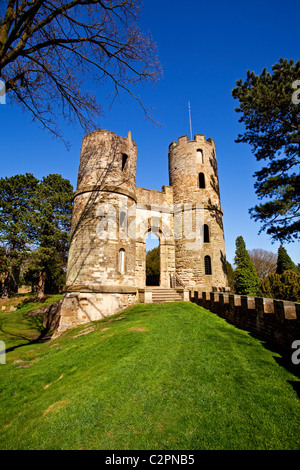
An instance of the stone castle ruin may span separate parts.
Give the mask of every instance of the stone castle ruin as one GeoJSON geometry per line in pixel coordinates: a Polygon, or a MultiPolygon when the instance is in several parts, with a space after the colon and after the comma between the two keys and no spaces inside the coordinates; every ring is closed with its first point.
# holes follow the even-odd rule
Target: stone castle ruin
{"type": "Polygon", "coordinates": [[[204,135],[196,134],[193,141],[185,135],[169,145],[169,186],[163,186],[161,191],[136,187],[137,147],[129,132],[127,137],[122,138],[107,130],[97,130],[85,136],[82,143],[77,188],[74,197],[70,247],[68,260],[66,290],[61,309],[59,334],[66,329],[111,315],[136,302],[189,300],[189,290],[224,292],[227,288],[225,248],[215,145],[212,139],[205,139],[204,135]],[[150,231],[159,237],[160,273],[158,286],[146,285],[146,239],[150,231]]]}

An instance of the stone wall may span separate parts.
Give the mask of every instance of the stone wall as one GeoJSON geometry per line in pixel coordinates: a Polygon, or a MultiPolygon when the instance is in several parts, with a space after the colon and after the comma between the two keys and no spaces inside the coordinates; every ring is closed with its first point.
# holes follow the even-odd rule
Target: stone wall
{"type": "Polygon", "coordinates": [[[222,218],[223,214],[221,207],[217,163],[215,144],[211,138],[206,139],[204,135],[196,134],[193,140],[189,140],[188,136],[179,137],[178,142],[172,142],[169,147],[169,178],[173,191],[174,204],[181,208],[185,205],[185,221],[190,214],[192,223],[188,224],[189,230],[183,223],[183,237],[175,237],[176,271],[179,277],[186,286],[198,288],[203,290],[217,288],[221,289],[228,286],[227,282],[224,235],[222,218]],[[204,226],[208,233],[208,237],[204,238],[204,226]],[[209,262],[211,269],[205,268],[209,262]],[[186,205],[191,206],[188,211],[186,205]]]}
{"type": "Polygon", "coordinates": [[[127,229],[131,227],[135,234],[136,190],[136,171],[137,149],[130,132],[123,138],[105,130],[99,130],[90,133],[83,139],[80,158],[77,187],[74,197],[71,234],[71,242],[69,250],[65,294],[61,309],[59,332],[71,327],[99,319],[117,312],[137,300],[135,284],[136,256],[135,245],[127,229]]]}
{"type": "Polygon", "coordinates": [[[135,286],[135,247],[126,229],[135,219],[135,194],[137,150],[130,133],[124,138],[105,130],[91,132],[83,139],[78,176],[77,188],[74,198],[72,218],[71,241],[68,259],[66,290],[70,292],[103,292],[103,286],[135,286]],[[125,250],[125,269],[120,271],[119,266],[119,250],[125,250]],[[125,233],[121,226],[121,213],[125,214],[125,233]]]}
{"type": "Polygon", "coordinates": [[[43,315],[43,327],[47,332],[51,332],[57,330],[59,326],[60,320],[60,312],[63,299],[60,299],[49,306],[43,307],[33,312],[31,312],[35,314],[42,313],[43,315]]]}
{"type": "Polygon", "coordinates": [[[263,339],[281,346],[285,348],[291,348],[291,345],[294,340],[300,340],[300,303],[256,297],[235,295],[223,293],[209,292],[202,292],[194,290],[190,292],[190,300],[195,303],[214,313],[240,328],[251,332],[258,335],[263,339]]]}
{"type": "MultiPolygon", "coordinates": [[[[74,292],[66,293],[64,296],[60,311],[60,318],[59,325],[54,337],[58,336],[67,329],[76,327],[79,325],[102,319],[120,311],[129,306],[137,301],[136,289],[132,287],[111,287],[103,286],[100,293],[101,288],[97,288],[97,292],[74,292]]],[[[87,290],[85,286],[82,290],[87,290]]]]}

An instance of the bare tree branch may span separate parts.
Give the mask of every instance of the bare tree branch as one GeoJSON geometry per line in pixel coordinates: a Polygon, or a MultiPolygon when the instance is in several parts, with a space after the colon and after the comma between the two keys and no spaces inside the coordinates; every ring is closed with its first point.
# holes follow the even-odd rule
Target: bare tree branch
{"type": "Polygon", "coordinates": [[[116,96],[120,90],[125,90],[140,104],[147,117],[151,118],[142,101],[131,89],[131,85],[144,81],[156,81],[160,75],[160,68],[156,53],[156,48],[150,36],[143,35],[138,27],[141,0],[7,0],[0,3],[0,76],[6,83],[6,89],[12,101],[31,113],[32,117],[57,136],[61,137],[57,125],[57,115],[62,115],[68,122],[79,121],[86,132],[94,128],[94,119],[100,115],[100,109],[92,93],[84,92],[86,78],[101,82],[105,77],[112,81],[116,96]]]}

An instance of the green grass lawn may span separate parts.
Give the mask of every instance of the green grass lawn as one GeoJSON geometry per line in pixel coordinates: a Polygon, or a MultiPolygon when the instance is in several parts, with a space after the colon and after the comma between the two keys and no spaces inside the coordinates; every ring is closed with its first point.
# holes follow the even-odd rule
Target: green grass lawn
{"type": "Polygon", "coordinates": [[[0,411],[0,449],[96,449],[133,450],[262,449],[300,449],[300,401],[295,389],[299,382],[297,377],[278,364],[279,355],[265,348],[259,340],[229,324],[224,320],[194,304],[193,303],[139,304],[109,318],[70,330],[62,336],[45,343],[18,340],[16,324],[21,318],[22,338],[26,336],[24,326],[28,311],[0,315],[3,335],[0,331],[0,339],[7,341],[11,327],[10,351],[6,354],[6,364],[0,365],[1,406],[0,411]]]}
{"type": "MultiPolygon", "coordinates": [[[[25,296],[20,296],[20,305],[25,304],[13,313],[0,313],[0,340],[4,341],[7,349],[18,347],[28,344],[37,339],[44,333],[43,322],[43,314],[31,315],[31,312],[42,307],[49,305],[62,297],[62,295],[48,295],[43,302],[38,303],[35,301],[33,296],[32,301],[28,299],[24,302],[21,298],[25,296]]],[[[18,299],[18,295],[14,298],[18,299]]]]}

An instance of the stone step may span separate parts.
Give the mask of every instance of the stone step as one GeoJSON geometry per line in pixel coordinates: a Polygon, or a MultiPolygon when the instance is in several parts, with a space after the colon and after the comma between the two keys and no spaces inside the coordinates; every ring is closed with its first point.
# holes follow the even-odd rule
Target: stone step
{"type": "Polygon", "coordinates": [[[173,302],[180,302],[184,301],[184,290],[182,289],[169,288],[165,288],[157,286],[146,286],[146,290],[144,292],[146,295],[146,291],[151,291],[151,298],[150,302],[156,303],[173,302]]]}
{"type": "Polygon", "coordinates": [[[175,297],[152,297],[152,302],[172,302],[179,301],[179,303],[182,299],[181,297],[177,297],[173,296],[175,297]]]}
{"type": "Polygon", "coordinates": [[[169,288],[152,287],[151,288],[152,292],[158,293],[161,292],[175,293],[178,294],[178,293],[177,289],[169,288]]]}
{"type": "Polygon", "coordinates": [[[174,289],[162,288],[154,288],[152,291],[152,302],[160,303],[167,302],[172,302],[181,301],[183,300],[181,295],[174,289]]]}
{"type": "Polygon", "coordinates": [[[169,301],[176,300],[180,301],[183,299],[179,296],[152,296],[152,300],[155,301],[164,301],[171,300],[169,301]]]}
{"type": "Polygon", "coordinates": [[[160,292],[158,291],[152,291],[153,295],[179,295],[181,294],[177,292],[165,291],[160,292]]]}

